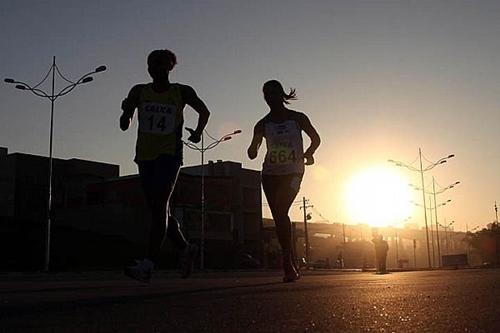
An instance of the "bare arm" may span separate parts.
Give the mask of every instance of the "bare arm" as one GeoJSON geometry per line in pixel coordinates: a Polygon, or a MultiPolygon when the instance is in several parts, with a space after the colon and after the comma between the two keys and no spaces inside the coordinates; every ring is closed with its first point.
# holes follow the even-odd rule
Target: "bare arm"
{"type": "Polygon", "coordinates": [[[248,157],[252,160],[256,158],[258,153],[258,150],[262,142],[264,130],[263,132],[263,125],[261,121],[260,121],[255,125],[254,130],[254,132],[252,140],[250,145],[247,151],[248,157]]]}
{"type": "Polygon", "coordinates": [[[304,156],[306,160],[305,164],[310,165],[314,164],[314,159],[313,155],[319,146],[321,141],[320,137],[318,133],[311,123],[309,119],[305,114],[301,114],[299,119],[300,125],[302,129],[308,135],[311,140],[311,144],[304,153],[304,156]]]}
{"type": "Polygon", "coordinates": [[[201,135],[208,122],[210,112],[205,104],[197,95],[193,88],[187,86],[183,86],[183,97],[185,100],[186,104],[190,106],[194,111],[198,113],[199,117],[197,126],[195,130],[189,129],[191,128],[186,128],[192,135],[187,139],[197,144],[201,139],[201,135]]]}
{"type": "Polygon", "coordinates": [[[127,97],[122,102],[121,108],[123,112],[120,118],[120,127],[122,131],[126,131],[130,126],[131,120],[136,109],[139,105],[139,101],[140,91],[143,87],[140,85],[135,85],[130,91],[127,97]]]}

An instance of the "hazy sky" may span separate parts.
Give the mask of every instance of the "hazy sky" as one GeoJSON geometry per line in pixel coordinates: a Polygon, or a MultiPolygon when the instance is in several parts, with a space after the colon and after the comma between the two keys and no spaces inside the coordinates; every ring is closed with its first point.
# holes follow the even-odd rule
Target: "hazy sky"
{"type": "MultiPolygon", "coordinates": [[[[133,84],[149,81],[144,59],[155,48],[170,48],[177,54],[179,63],[170,79],[194,86],[212,112],[208,129],[214,135],[221,135],[240,127],[243,133],[208,153],[208,159],[241,160],[246,167],[259,168],[264,154],[262,150],[257,161],[248,161],[246,151],[254,123],[268,111],[261,95],[261,86],[267,79],[278,78],[287,87],[296,87],[299,98],[291,107],[307,113],[322,136],[323,143],[317,153],[317,165],[307,170],[300,196],[306,195],[326,219],[357,223],[345,212],[344,199],[345,187],[357,173],[377,165],[391,166],[385,161],[390,158],[410,162],[414,160],[420,146],[431,161],[454,152],[456,157],[426,176],[433,175],[443,187],[456,180],[463,182],[460,186],[441,195],[437,201],[454,200],[438,213],[461,228],[489,224],[494,218],[493,202],[500,199],[499,99],[500,93],[500,1],[123,1],[19,1],[1,0],[0,7],[1,76],[36,83],[45,75],[55,54],[60,70],[72,79],[102,64],[108,65],[108,71],[96,76],[94,81],[58,101],[56,106],[54,155],[63,158],[75,157],[120,164],[122,174],[136,173],[133,161],[135,128],[125,134],[118,129],[120,102],[133,84]]],[[[8,147],[10,152],[24,152],[44,155],[48,152],[49,103],[5,84],[0,85],[0,146],[8,147]]],[[[185,165],[199,162],[199,154],[186,150],[185,165]]],[[[411,182],[419,182],[418,175],[393,167],[411,182]]],[[[185,109],[187,124],[195,126],[192,109],[185,109]]],[[[412,221],[422,224],[422,214],[415,210],[412,221]]],[[[293,217],[300,217],[300,211],[293,207],[293,217]]]]}

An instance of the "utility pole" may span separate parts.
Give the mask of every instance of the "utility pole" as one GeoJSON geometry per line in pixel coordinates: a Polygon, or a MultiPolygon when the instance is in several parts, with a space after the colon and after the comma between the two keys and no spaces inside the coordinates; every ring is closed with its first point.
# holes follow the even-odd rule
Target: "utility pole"
{"type": "Polygon", "coordinates": [[[305,256],[307,264],[309,261],[309,241],[308,232],[307,221],[308,219],[307,208],[311,208],[314,206],[312,205],[308,205],[309,200],[308,199],[307,201],[305,197],[303,197],[303,206],[301,207],[303,210],[304,226],[305,246],[305,256]]]}
{"type": "MultiPolygon", "coordinates": [[[[495,242],[496,246],[496,263],[498,267],[500,264],[500,259],[499,248],[500,250],[499,240],[497,236],[495,242]]],[[[494,227],[491,229],[497,229],[497,231],[499,227],[498,216],[498,210],[496,200],[495,203],[495,207],[494,205],[496,216],[496,221],[494,227]]]]}
{"type": "Polygon", "coordinates": [[[496,222],[497,224],[499,223],[498,218],[498,211],[497,202],[495,201],[494,209],[495,209],[496,218],[496,222]]]}

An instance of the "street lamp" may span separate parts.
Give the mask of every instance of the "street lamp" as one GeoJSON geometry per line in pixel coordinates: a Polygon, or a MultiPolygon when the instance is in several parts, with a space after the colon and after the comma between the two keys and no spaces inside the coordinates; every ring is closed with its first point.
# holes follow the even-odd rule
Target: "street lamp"
{"type": "Polygon", "coordinates": [[[421,177],[421,182],[422,194],[424,209],[424,217],[426,232],[427,252],[428,260],[428,264],[429,268],[432,268],[431,263],[429,243],[429,235],[427,217],[426,206],[424,176],[424,172],[429,171],[438,165],[448,162],[446,161],[456,155],[451,154],[436,161],[437,162],[432,162],[426,159],[426,161],[429,163],[424,169],[422,161],[422,155],[421,148],[419,148],[419,157],[418,155],[419,163],[419,168],[414,167],[410,164],[406,164],[400,161],[397,161],[390,159],[387,161],[401,167],[405,167],[410,170],[415,172],[419,172],[421,177]]]}
{"type": "MultiPolygon", "coordinates": [[[[435,179],[433,176],[433,193],[435,212],[436,233],[438,249],[438,264],[440,268],[442,266],[442,262],[440,246],[439,229],[438,222],[437,207],[440,207],[436,205],[436,195],[444,192],[449,189],[453,188],[461,182],[457,181],[455,183],[451,184],[444,188],[438,191],[436,191],[435,186],[435,179]]],[[[446,201],[450,203],[451,200],[446,201]]]]}
{"type": "MultiPolygon", "coordinates": [[[[432,192],[427,191],[424,193],[431,195],[433,195],[434,199],[434,206],[435,208],[440,206],[442,205],[436,206],[436,195],[441,194],[448,190],[453,188],[457,185],[460,184],[460,181],[457,181],[445,187],[441,187],[437,192],[435,186],[436,182],[434,176],[433,178],[433,188],[432,192]]],[[[436,233],[438,249],[438,262],[440,268],[442,265],[440,245],[439,229],[438,224],[438,220],[437,209],[435,209],[435,215],[436,233]]],[[[419,187],[415,186],[416,185],[408,184],[412,187],[417,190],[421,190],[419,187]]]]}
{"type": "Polygon", "coordinates": [[[61,72],[56,64],[56,59],[54,55],[52,64],[49,70],[43,79],[37,84],[33,86],[24,82],[9,78],[4,79],[4,83],[15,84],[16,89],[29,91],[36,96],[49,99],[51,103],[50,124],[49,155],[48,195],[47,204],[47,214],[46,237],[45,251],[44,270],[48,272],[50,261],[50,246],[52,210],[52,195],[53,163],[53,134],[54,112],[54,106],[55,102],[58,98],[68,94],[78,86],[93,81],[92,75],[106,70],[106,66],[102,65],[90,72],[85,74],[75,81],[67,79],[61,72]],[[69,84],[56,93],[55,86],[56,72],[60,78],[61,78],[69,84]],[[49,94],[38,87],[46,81],[50,74],[51,76],[51,90],[49,94]]]}
{"type": "MultiPolygon", "coordinates": [[[[432,223],[433,223],[432,218],[432,211],[433,209],[436,213],[438,207],[444,206],[448,203],[452,201],[453,200],[448,199],[448,200],[439,204],[432,207],[432,201],[430,195],[429,198],[429,203],[430,207],[425,208],[429,211],[430,219],[430,230],[431,238],[432,252],[433,254],[432,259],[432,263],[434,267],[435,265],[435,252],[434,241],[432,223]]],[[[440,246],[439,231],[438,230],[437,213],[436,216],[436,235],[438,247],[438,263],[439,267],[441,266],[441,262],[440,257],[441,257],[440,246]]],[[[415,202],[411,201],[413,203],[417,206],[422,207],[424,206],[415,202]]]]}
{"type": "MultiPolygon", "coordinates": [[[[454,221],[453,221],[446,225],[438,224],[443,228],[444,228],[445,232],[446,246],[447,250],[447,254],[449,254],[449,242],[447,230],[456,222],[454,221]]],[[[446,222],[444,223],[446,224],[446,222]]]]}
{"type": "MultiPolygon", "coordinates": [[[[217,139],[211,136],[206,130],[202,133],[201,138],[201,148],[190,142],[183,141],[184,145],[193,150],[197,151],[201,153],[201,229],[200,252],[200,269],[204,269],[205,226],[205,184],[204,157],[204,153],[208,150],[213,149],[221,143],[232,139],[232,136],[239,134],[243,131],[237,129],[232,132],[225,135],[217,139]],[[206,146],[205,147],[204,139],[204,133],[213,141],[206,146]]],[[[190,133],[193,130],[189,129],[190,133]]]]}

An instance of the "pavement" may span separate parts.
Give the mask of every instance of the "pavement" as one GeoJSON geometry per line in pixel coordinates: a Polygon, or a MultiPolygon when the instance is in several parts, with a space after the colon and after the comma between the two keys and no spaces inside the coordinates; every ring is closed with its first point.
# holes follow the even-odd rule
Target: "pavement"
{"type": "Polygon", "coordinates": [[[176,272],[157,272],[152,283],[147,286],[124,277],[120,272],[98,272],[35,274],[0,274],[0,332],[260,332],[500,332],[500,269],[451,270],[395,272],[383,275],[358,271],[306,271],[301,280],[294,283],[281,283],[281,272],[274,271],[197,273],[185,280],[178,278],[176,272]]]}

